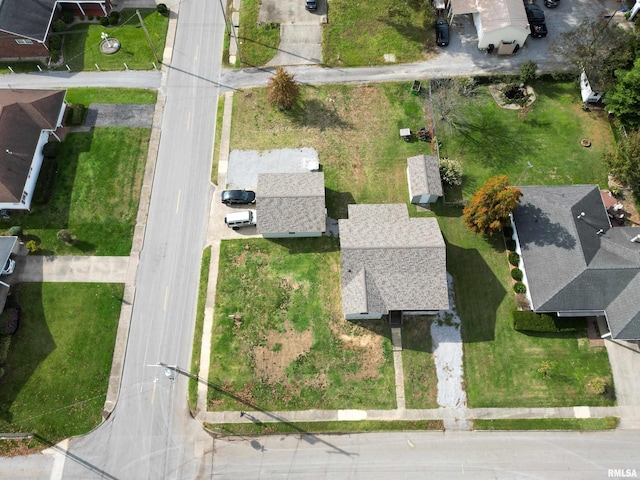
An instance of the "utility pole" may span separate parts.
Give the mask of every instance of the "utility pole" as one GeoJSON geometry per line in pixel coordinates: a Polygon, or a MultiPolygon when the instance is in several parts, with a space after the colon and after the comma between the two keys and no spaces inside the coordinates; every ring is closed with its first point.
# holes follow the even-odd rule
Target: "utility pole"
{"type": "Polygon", "coordinates": [[[158,63],[162,63],[162,61],[158,56],[157,52],[148,32],[146,26],[140,13],[139,9],[136,9],[136,13],[139,19],[141,25],[146,36],[155,58],[158,63]]]}

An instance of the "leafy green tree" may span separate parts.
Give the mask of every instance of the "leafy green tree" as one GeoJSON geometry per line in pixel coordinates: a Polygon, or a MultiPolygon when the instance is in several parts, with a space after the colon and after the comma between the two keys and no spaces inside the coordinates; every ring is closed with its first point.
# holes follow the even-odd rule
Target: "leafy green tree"
{"type": "Polygon", "coordinates": [[[531,60],[529,60],[522,65],[520,69],[519,78],[522,83],[527,84],[531,84],[537,77],[536,70],[537,72],[537,63],[531,60]]]}
{"type": "Polygon", "coordinates": [[[282,110],[287,110],[293,108],[297,101],[300,94],[300,87],[295,81],[295,75],[288,73],[283,67],[278,67],[273,75],[269,80],[267,87],[267,100],[273,105],[282,110]]]}
{"type": "Polygon", "coordinates": [[[505,174],[490,178],[474,195],[469,203],[464,209],[465,223],[470,230],[476,233],[480,233],[486,235],[492,235],[500,232],[505,227],[509,225],[510,221],[509,217],[510,213],[516,209],[522,193],[518,188],[509,186],[508,178],[505,174]]]}
{"type": "Polygon", "coordinates": [[[443,182],[451,186],[458,186],[462,185],[463,173],[463,169],[462,164],[460,161],[447,158],[440,159],[439,165],[440,175],[443,182]]]}
{"type": "Polygon", "coordinates": [[[640,195],[640,131],[632,131],[618,143],[616,151],[609,153],[605,155],[605,163],[614,177],[619,181],[630,187],[636,195],[640,195]]]}
{"type": "Polygon", "coordinates": [[[622,123],[633,128],[640,128],[640,59],[636,59],[633,66],[629,71],[617,71],[617,83],[615,87],[606,97],[608,107],[622,123]]]}

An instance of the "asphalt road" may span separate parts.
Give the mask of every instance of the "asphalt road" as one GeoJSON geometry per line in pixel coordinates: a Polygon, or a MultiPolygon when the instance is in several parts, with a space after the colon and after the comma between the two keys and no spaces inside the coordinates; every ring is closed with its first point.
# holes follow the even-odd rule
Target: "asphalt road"
{"type": "Polygon", "coordinates": [[[215,478],[239,480],[246,479],[348,479],[352,480],[401,479],[496,479],[585,480],[610,478],[608,469],[634,470],[640,476],[640,435],[633,431],[612,431],[596,433],[564,432],[455,432],[451,433],[429,432],[397,432],[345,435],[283,435],[216,441],[215,478]]]}
{"type": "Polygon", "coordinates": [[[189,368],[201,258],[205,240],[211,194],[210,175],[215,117],[224,25],[218,2],[196,1],[181,4],[173,56],[163,91],[167,98],[162,123],[162,131],[145,236],[135,283],[137,287],[119,399],[113,414],[91,434],[71,440],[62,477],[68,479],[113,478],[122,479],[149,479],[200,478],[210,476],[213,441],[190,416],[187,407],[187,378],[180,375],[170,379],[158,362],[189,368]]]}

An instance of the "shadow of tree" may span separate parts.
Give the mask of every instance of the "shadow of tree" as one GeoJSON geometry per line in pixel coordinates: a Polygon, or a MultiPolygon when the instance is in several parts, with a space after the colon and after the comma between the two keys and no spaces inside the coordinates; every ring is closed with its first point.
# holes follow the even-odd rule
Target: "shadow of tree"
{"type": "Polygon", "coordinates": [[[519,206],[514,213],[514,218],[516,222],[522,250],[528,250],[531,244],[538,246],[554,245],[563,249],[572,250],[576,247],[576,239],[564,226],[558,223],[552,223],[546,213],[539,208],[529,203],[526,203],[519,206]]]}
{"type": "Polygon", "coordinates": [[[308,127],[318,129],[322,131],[334,129],[348,129],[350,130],[354,128],[353,124],[342,119],[335,108],[331,108],[324,102],[316,99],[301,100],[297,106],[293,109],[286,112],[290,119],[300,127],[308,127]]]}

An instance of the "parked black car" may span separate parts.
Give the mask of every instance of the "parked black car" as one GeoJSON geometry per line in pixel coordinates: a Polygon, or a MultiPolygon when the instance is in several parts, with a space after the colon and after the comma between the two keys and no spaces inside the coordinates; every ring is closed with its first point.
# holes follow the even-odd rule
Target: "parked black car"
{"type": "Polygon", "coordinates": [[[560,5],[560,0],[545,0],[544,3],[546,7],[551,8],[555,8],[560,5]]]}
{"type": "Polygon", "coordinates": [[[317,9],[317,4],[316,0],[305,0],[305,9],[308,11],[316,11],[317,9]]]}
{"type": "Polygon", "coordinates": [[[255,199],[256,197],[255,192],[248,190],[224,190],[221,195],[221,200],[223,204],[250,204],[255,203],[255,199]]]}
{"type": "Polygon", "coordinates": [[[540,24],[530,24],[530,28],[532,37],[537,38],[542,38],[547,36],[548,32],[545,22],[540,24]]]}
{"type": "Polygon", "coordinates": [[[447,21],[442,19],[436,20],[436,42],[438,46],[447,46],[449,43],[449,26],[447,21]]]}
{"type": "Polygon", "coordinates": [[[532,4],[526,4],[525,8],[528,20],[530,24],[545,24],[545,16],[543,10],[538,5],[532,4]]]}

